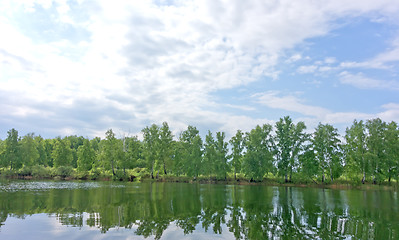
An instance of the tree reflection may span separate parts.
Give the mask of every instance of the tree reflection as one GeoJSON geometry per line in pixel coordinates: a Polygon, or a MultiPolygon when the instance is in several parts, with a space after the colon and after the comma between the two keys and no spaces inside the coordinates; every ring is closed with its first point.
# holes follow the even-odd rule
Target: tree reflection
{"type": "Polygon", "coordinates": [[[171,183],[126,183],[114,186],[110,183],[98,188],[86,189],[53,189],[38,191],[22,191],[0,192],[0,226],[4,224],[9,216],[21,218],[38,213],[47,213],[63,225],[81,228],[85,226],[98,228],[103,234],[114,228],[134,229],[134,234],[159,239],[172,224],[185,234],[193,234],[197,229],[202,229],[209,234],[225,234],[229,232],[237,239],[311,239],[318,238],[395,239],[399,238],[399,212],[396,192],[382,191],[331,190],[325,189],[283,187],[207,185],[171,183]]]}

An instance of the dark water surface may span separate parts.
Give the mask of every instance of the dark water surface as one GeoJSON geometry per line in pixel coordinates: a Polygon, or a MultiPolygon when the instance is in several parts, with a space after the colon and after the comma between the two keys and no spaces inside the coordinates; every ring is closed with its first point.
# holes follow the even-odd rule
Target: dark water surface
{"type": "Polygon", "coordinates": [[[23,181],[2,181],[0,185],[0,239],[168,239],[399,239],[399,203],[397,191],[332,190],[328,189],[262,186],[250,186],[172,183],[136,183],[88,182],[23,181]]]}

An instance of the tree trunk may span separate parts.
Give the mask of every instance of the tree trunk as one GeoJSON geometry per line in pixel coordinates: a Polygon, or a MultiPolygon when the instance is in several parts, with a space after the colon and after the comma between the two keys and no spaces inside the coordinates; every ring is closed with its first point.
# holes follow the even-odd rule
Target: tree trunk
{"type": "Polygon", "coordinates": [[[163,164],[164,170],[164,174],[167,175],[166,166],[165,161],[163,164]]]}
{"type": "Polygon", "coordinates": [[[286,172],[285,177],[285,183],[289,182],[288,181],[288,176],[286,172]]]}
{"type": "Polygon", "coordinates": [[[111,164],[113,176],[115,176],[114,165],[112,160],[111,163],[111,164]]]}
{"type": "Polygon", "coordinates": [[[365,183],[366,175],[365,171],[363,171],[362,185],[363,184],[365,183]]]}
{"type": "Polygon", "coordinates": [[[333,182],[333,178],[332,169],[330,166],[330,172],[331,184],[333,182]]]}

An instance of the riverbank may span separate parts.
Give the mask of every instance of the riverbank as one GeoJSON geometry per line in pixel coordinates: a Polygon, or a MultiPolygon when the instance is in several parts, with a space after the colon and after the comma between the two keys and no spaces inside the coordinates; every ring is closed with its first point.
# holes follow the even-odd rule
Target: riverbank
{"type": "Polygon", "coordinates": [[[41,167],[37,168],[32,167],[29,171],[23,169],[18,171],[7,170],[1,169],[0,174],[0,178],[7,179],[38,180],[59,180],[70,181],[74,180],[101,181],[119,181],[142,182],[180,182],[189,183],[212,184],[239,185],[256,185],[273,186],[313,188],[342,189],[378,190],[393,190],[397,191],[399,188],[397,181],[387,182],[381,182],[377,184],[372,184],[372,182],[367,182],[363,184],[359,181],[351,181],[343,179],[336,179],[333,183],[329,182],[321,183],[313,179],[300,179],[296,178],[293,182],[284,182],[281,178],[271,175],[265,178],[261,181],[252,181],[239,173],[236,179],[231,175],[221,179],[216,177],[202,176],[196,177],[161,175],[151,177],[147,169],[143,168],[139,168],[125,171],[118,171],[114,173],[107,171],[102,171],[98,169],[91,171],[80,172],[72,168],[57,168],[59,169],[41,167]]]}

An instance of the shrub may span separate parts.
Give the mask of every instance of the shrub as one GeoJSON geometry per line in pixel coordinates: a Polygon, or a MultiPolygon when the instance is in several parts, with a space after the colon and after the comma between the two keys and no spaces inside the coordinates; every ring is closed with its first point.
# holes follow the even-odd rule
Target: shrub
{"type": "Polygon", "coordinates": [[[35,165],[37,166],[33,166],[32,169],[31,173],[34,178],[50,178],[52,174],[51,173],[51,169],[40,165],[35,165]]]}
{"type": "Polygon", "coordinates": [[[1,172],[1,176],[4,177],[8,178],[12,177],[17,176],[17,172],[15,170],[11,170],[7,168],[8,169],[3,169],[1,172]]]}
{"type": "Polygon", "coordinates": [[[32,167],[28,166],[24,166],[23,168],[18,171],[18,175],[21,176],[32,176],[32,167]]]}
{"type": "Polygon", "coordinates": [[[56,176],[58,176],[64,178],[72,176],[73,171],[74,171],[72,167],[70,166],[61,166],[57,168],[55,172],[56,172],[56,176]]]}

